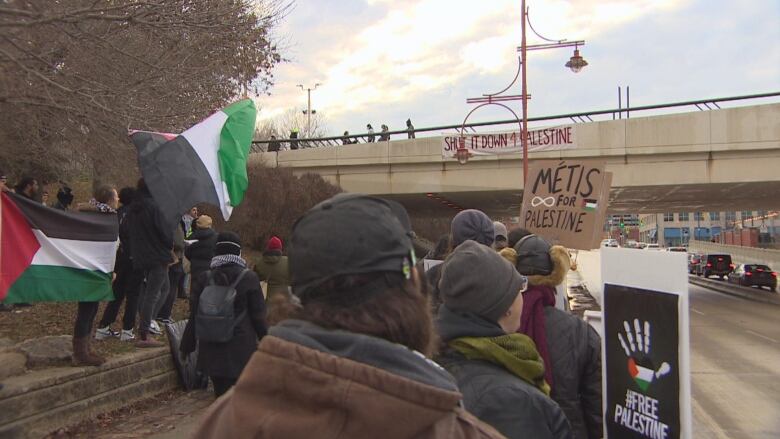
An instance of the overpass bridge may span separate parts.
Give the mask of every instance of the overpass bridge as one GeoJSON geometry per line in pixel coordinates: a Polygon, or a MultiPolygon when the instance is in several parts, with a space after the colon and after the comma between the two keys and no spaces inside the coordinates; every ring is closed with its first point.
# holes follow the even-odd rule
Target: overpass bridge
{"type": "MultiPolygon", "coordinates": [[[[577,148],[568,150],[530,152],[528,160],[551,159],[597,159],[605,161],[607,170],[614,174],[610,199],[610,213],[639,213],[689,211],[726,211],[780,208],[780,102],[723,109],[593,122],[577,123],[577,148]]],[[[267,166],[290,167],[297,174],[313,172],[351,192],[361,192],[398,200],[417,216],[452,214],[457,208],[479,208],[495,218],[519,215],[523,187],[521,154],[473,157],[464,165],[441,156],[441,136],[414,139],[252,154],[251,162],[263,161],[267,166]]]]}

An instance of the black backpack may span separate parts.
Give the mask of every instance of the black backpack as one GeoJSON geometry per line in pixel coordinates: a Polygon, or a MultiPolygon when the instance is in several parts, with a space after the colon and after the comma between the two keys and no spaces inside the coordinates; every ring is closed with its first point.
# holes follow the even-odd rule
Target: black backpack
{"type": "Polygon", "coordinates": [[[245,268],[229,286],[215,285],[213,277],[213,272],[209,270],[207,285],[203,290],[200,296],[197,312],[195,318],[195,334],[200,341],[222,343],[230,341],[233,337],[234,329],[246,315],[246,309],[238,316],[234,316],[234,304],[237,293],[236,286],[249,270],[245,268]]]}

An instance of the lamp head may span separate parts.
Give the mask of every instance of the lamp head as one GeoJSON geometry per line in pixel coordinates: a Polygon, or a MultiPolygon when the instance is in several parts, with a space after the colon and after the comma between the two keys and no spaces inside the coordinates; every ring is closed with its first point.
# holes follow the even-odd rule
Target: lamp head
{"type": "Polygon", "coordinates": [[[577,73],[581,71],[584,67],[588,65],[587,61],[580,55],[579,50],[575,47],[574,53],[570,60],[564,65],[572,71],[572,72],[577,73]]]}

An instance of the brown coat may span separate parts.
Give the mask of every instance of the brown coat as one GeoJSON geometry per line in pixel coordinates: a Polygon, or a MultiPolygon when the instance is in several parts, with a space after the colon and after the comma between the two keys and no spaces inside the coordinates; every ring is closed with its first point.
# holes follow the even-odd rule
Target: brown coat
{"type": "Polygon", "coordinates": [[[406,438],[503,438],[500,434],[465,411],[460,407],[461,393],[422,382],[434,375],[434,381],[448,375],[409,350],[379,339],[340,331],[327,331],[304,322],[288,320],[273,328],[270,335],[265,337],[234,388],[211,406],[193,438],[339,438],[401,439],[406,438]],[[320,339],[307,338],[306,328],[314,328],[320,339]],[[283,330],[287,322],[293,322],[289,329],[304,328],[297,332],[283,330]],[[347,358],[362,355],[365,362],[347,358]],[[381,366],[385,361],[393,373],[381,366]]]}

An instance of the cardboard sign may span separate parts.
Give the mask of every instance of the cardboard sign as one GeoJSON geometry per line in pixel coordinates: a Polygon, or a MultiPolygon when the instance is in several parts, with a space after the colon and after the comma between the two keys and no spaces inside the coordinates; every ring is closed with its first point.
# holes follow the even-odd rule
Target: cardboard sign
{"type": "Polygon", "coordinates": [[[604,283],[602,348],[605,430],[608,438],[649,438],[670,439],[691,437],[690,367],[686,257],[685,253],[655,252],[639,252],[634,249],[601,249],[602,278],[604,283]]]}
{"type": "MultiPolygon", "coordinates": [[[[518,153],[523,152],[520,131],[510,132],[478,133],[461,135],[457,134],[443,134],[442,141],[442,155],[445,159],[454,157],[459,148],[466,148],[474,155],[492,155],[518,153]]],[[[570,149],[576,148],[576,126],[569,125],[544,128],[528,131],[528,152],[570,149]]]]}
{"type": "Polygon", "coordinates": [[[521,219],[526,229],[547,239],[552,243],[575,249],[589,250],[598,247],[600,234],[606,213],[611,177],[604,172],[604,162],[581,160],[541,160],[530,163],[527,185],[524,189],[521,219]]]}

